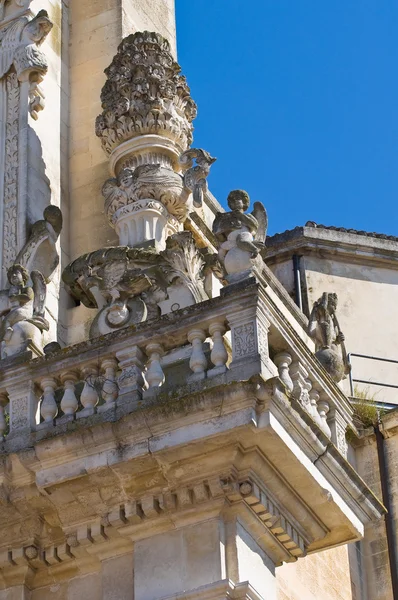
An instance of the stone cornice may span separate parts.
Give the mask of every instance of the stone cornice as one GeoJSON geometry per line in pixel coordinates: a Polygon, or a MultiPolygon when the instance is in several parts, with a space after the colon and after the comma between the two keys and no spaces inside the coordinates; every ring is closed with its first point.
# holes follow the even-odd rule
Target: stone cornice
{"type": "Polygon", "coordinates": [[[322,250],[322,256],[333,257],[334,260],[348,260],[353,263],[383,265],[389,264],[395,266],[398,259],[398,241],[371,236],[366,236],[346,231],[338,231],[333,229],[308,227],[303,226],[267,238],[266,248],[262,254],[267,264],[271,265],[289,259],[293,255],[301,252],[318,254],[322,250]]]}

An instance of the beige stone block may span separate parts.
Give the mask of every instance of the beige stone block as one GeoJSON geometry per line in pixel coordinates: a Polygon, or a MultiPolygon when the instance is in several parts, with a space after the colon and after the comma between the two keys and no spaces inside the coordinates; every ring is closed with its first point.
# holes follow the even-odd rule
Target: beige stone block
{"type": "Polygon", "coordinates": [[[99,600],[103,598],[102,591],[102,577],[94,573],[84,577],[72,579],[69,583],[67,596],[66,600],[76,600],[79,598],[86,600],[99,600]]]}
{"type": "Polygon", "coordinates": [[[102,564],[102,588],[103,598],[107,600],[133,600],[134,596],[133,573],[134,569],[132,553],[127,555],[104,561],[102,564]]]}
{"type": "Polygon", "coordinates": [[[54,583],[54,584],[44,588],[40,588],[32,591],[31,600],[68,600],[68,585],[65,581],[65,583],[54,583]]]}
{"type": "Polygon", "coordinates": [[[200,586],[222,579],[222,570],[220,546],[219,523],[217,519],[156,536],[136,543],[134,551],[134,570],[135,576],[134,585],[135,591],[134,600],[151,600],[194,589],[200,586]]]}

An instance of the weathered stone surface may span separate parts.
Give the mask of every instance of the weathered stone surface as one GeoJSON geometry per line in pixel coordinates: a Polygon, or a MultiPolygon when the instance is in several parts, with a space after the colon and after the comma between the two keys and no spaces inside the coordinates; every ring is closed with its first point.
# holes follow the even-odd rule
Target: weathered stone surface
{"type": "Polygon", "coordinates": [[[218,257],[225,270],[225,278],[231,282],[235,282],[250,275],[254,264],[254,260],[264,246],[267,228],[267,214],[262,204],[256,201],[253,214],[246,214],[250,202],[248,194],[242,190],[233,190],[228,197],[228,205],[232,212],[225,213],[217,213],[213,225],[213,231],[220,243],[218,257]]]}
{"type": "Polygon", "coordinates": [[[346,375],[350,372],[350,368],[344,343],[345,337],[341,331],[336,317],[337,299],[337,295],[333,293],[324,293],[320,299],[314,304],[310,317],[308,329],[309,335],[316,340],[316,356],[326,370],[335,381],[339,382],[346,375]]]}

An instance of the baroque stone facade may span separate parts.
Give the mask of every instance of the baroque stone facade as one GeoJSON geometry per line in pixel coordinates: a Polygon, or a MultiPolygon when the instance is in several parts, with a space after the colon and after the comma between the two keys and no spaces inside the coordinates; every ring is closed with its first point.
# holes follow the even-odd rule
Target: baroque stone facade
{"type": "Polygon", "coordinates": [[[127,0],[51,2],[40,8],[28,0],[0,1],[0,89],[3,115],[0,145],[5,181],[0,183],[3,282],[0,294],[0,530],[0,600],[46,600],[53,597],[98,599],[224,598],[260,600],[348,600],[373,597],[387,600],[388,582],[379,588],[363,578],[365,567],[370,578],[374,563],[353,557],[354,543],[374,552],[372,537],[386,517],[377,478],[364,477],[373,433],[360,431],[347,389],[350,367],[340,320],[346,332],[344,298],[339,290],[340,306],[328,284],[318,291],[311,310],[300,310],[263,259],[273,249],[267,238],[268,216],[261,202],[251,208],[248,192],[234,189],[228,196],[229,211],[224,211],[208,190],[207,178],[215,159],[207,150],[191,147],[196,106],[175,57],[173,0],[131,1],[127,0]],[[46,102],[52,129],[37,118],[48,92],[52,102],[46,102]],[[49,147],[65,152],[64,141],[71,153],[59,163],[49,154],[49,147]],[[332,587],[330,573],[340,574],[332,587]],[[315,573],[326,573],[320,583],[315,573]]]}

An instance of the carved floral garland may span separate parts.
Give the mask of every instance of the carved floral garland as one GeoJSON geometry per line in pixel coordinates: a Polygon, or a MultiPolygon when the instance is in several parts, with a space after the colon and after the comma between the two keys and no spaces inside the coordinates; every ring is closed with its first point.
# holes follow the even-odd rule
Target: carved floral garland
{"type": "Polygon", "coordinates": [[[5,154],[5,171],[4,180],[5,184],[4,195],[3,247],[3,265],[7,268],[15,261],[17,246],[17,235],[16,231],[17,215],[18,175],[18,145],[19,123],[19,114],[20,92],[18,79],[16,73],[10,73],[7,77],[6,81],[7,99],[7,114],[6,131],[5,154]]]}

